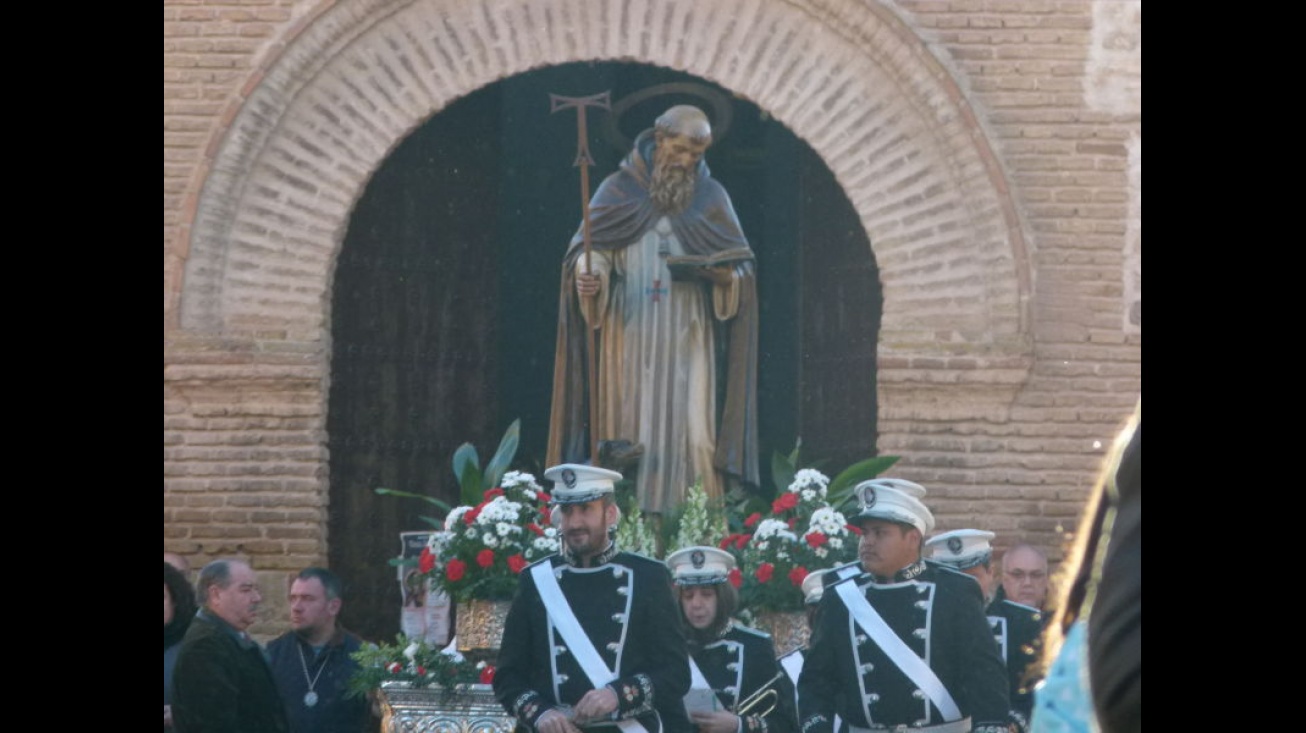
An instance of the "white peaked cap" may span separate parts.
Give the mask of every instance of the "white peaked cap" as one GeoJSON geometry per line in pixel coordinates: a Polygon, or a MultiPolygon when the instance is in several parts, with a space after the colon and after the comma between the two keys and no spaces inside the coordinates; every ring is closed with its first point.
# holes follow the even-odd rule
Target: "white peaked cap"
{"type": "Polygon", "coordinates": [[[878,519],[903,523],[916,527],[924,536],[934,528],[934,519],[932,514],[921,501],[927,491],[924,487],[907,480],[890,478],[877,478],[858,483],[854,490],[859,502],[860,510],[850,522],[856,522],[867,519],[878,519]]]}
{"type": "Polygon", "coordinates": [[[666,562],[671,570],[673,579],[676,585],[701,585],[727,582],[729,572],[736,567],[736,560],[729,552],[710,546],[691,546],[676,551],[667,556],[666,562]]]}
{"type": "Polygon", "coordinates": [[[555,483],[550,497],[554,505],[562,504],[585,503],[615,492],[615,482],[622,479],[622,475],[615,471],[584,464],[564,463],[545,469],[544,477],[555,483]]]}
{"type": "Polygon", "coordinates": [[[990,542],[996,535],[992,532],[975,529],[959,529],[938,534],[925,542],[925,553],[926,557],[960,570],[964,570],[984,563],[991,559],[993,549],[990,542]]]}

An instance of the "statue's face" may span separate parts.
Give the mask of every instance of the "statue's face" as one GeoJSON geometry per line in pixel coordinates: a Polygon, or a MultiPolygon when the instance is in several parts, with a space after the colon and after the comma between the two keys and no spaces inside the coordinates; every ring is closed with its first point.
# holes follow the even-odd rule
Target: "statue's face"
{"type": "Polygon", "coordinates": [[[660,134],[657,139],[654,161],[657,168],[676,170],[689,172],[694,170],[706,151],[710,141],[697,141],[687,136],[660,134]]]}

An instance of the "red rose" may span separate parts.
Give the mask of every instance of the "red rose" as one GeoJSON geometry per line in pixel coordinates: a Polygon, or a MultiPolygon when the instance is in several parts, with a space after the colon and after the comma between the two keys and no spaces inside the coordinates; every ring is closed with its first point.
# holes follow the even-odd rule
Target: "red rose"
{"type": "Polygon", "coordinates": [[[466,525],[470,525],[475,521],[482,509],[483,504],[480,504],[467,511],[463,516],[463,520],[466,525]]]}
{"type": "Polygon", "coordinates": [[[751,540],[752,536],[751,534],[740,534],[736,542],[736,549],[743,549],[748,543],[751,540]]]}
{"type": "Polygon", "coordinates": [[[495,558],[493,550],[487,548],[482,550],[477,554],[476,559],[477,564],[482,568],[488,568],[493,565],[495,558]]]}
{"type": "Polygon", "coordinates": [[[498,496],[503,496],[505,493],[502,488],[496,487],[484,492],[483,499],[487,502],[498,496]]]}
{"type": "Polygon", "coordinates": [[[799,499],[798,494],[791,492],[785,492],[772,503],[772,512],[778,514],[782,512],[793,508],[797,506],[799,499]]]}
{"type": "Polygon", "coordinates": [[[729,572],[727,578],[729,583],[736,589],[740,588],[742,584],[742,572],[737,568],[732,568],[729,572]]]}
{"type": "Polygon", "coordinates": [[[425,675],[426,673],[426,669],[422,666],[418,665],[416,668],[416,673],[419,675],[425,675]]]}
{"type": "Polygon", "coordinates": [[[547,492],[541,491],[536,493],[539,501],[545,504],[552,500],[550,496],[547,492]]]}
{"type": "Polygon", "coordinates": [[[743,523],[745,527],[752,527],[758,523],[761,520],[762,516],[759,512],[754,512],[743,523]]]}
{"type": "Polygon", "coordinates": [[[734,534],[729,534],[719,542],[718,549],[725,549],[731,545],[735,542],[738,535],[734,534]]]}
{"type": "Polygon", "coordinates": [[[774,565],[768,562],[762,562],[755,572],[755,576],[759,582],[766,583],[770,581],[774,572],[774,565]]]}
{"type": "Polygon", "coordinates": [[[402,671],[402,665],[397,662],[393,662],[386,668],[388,672],[393,674],[397,674],[402,671]]]}
{"type": "Polygon", "coordinates": [[[483,684],[492,684],[495,672],[495,667],[488,665],[480,671],[479,681],[483,684]]]}
{"type": "Polygon", "coordinates": [[[551,509],[547,505],[541,507],[540,510],[541,520],[542,524],[547,525],[551,524],[551,509]]]}
{"type": "Polygon", "coordinates": [[[527,529],[533,533],[538,536],[544,536],[545,532],[542,528],[535,523],[531,522],[526,525],[527,529]]]}
{"type": "Polygon", "coordinates": [[[812,532],[804,537],[811,548],[818,548],[824,545],[828,542],[828,537],[820,532],[812,532]]]}
{"type": "Polygon", "coordinates": [[[520,554],[514,554],[507,559],[507,563],[510,570],[515,574],[519,574],[528,564],[525,558],[520,554]]]}
{"type": "Polygon", "coordinates": [[[809,573],[805,567],[797,566],[789,572],[788,577],[792,585],[796,587],[801,587],[804,580],[809,573]]]}
{"type": "Polygon", "coordinates": [[[429,548],[425,547],[421,551],[418,568],[420,572],[424,574],[429,573],[435,568],[437,557],[431,553],[429,548]]]}
{"type": "Polygon", "coordinates": [[[455,558],[447,562],[445,568],[447,579],[455,582],[461,580],[464,576],[467,564],[463,561],[455,558]]]}

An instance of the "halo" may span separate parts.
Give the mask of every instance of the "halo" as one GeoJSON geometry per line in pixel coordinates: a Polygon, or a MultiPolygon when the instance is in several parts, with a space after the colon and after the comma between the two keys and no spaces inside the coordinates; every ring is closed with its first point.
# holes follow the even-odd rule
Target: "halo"
{"type": "MultiPolygon", "coordinates": [[[[630,152],[634,140],[622,133],[620,123],[623,116],[639,103],[661,96],[684,95],[695,97],[705,102],[712,127],[713,146],[726,137],[731,124],[733,113],[730,101],[726,95],[717,89],[697,82],[672,82],[648,86],[625,96],[613,102],[610,114],[603,116],[602,136],[621,153],[630,152]]],[[[649,120],[640,130],[652,127],[653,120],[649,120]]]]}

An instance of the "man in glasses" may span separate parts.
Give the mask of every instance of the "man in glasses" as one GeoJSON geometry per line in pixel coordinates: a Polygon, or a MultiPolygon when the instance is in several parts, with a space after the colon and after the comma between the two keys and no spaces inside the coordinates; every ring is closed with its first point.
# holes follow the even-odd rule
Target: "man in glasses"
{"type": "Polygon", "coordinates": [[[1048,618],[1044,608],[1048,591],[1048,559],[1041,549],[1021,541],[1007,550],[1001,561],[1001,585],[994,600],[987,609],[989,620],[1004,631],[1000,642],[1010,678],[1010,695],[1012,707],[1028,720],[1032,713],[1033,699],[1032,689],[1037,679],[1027,678],[1027,671],[1039,655],[1038,643],[1048,618]]]}

